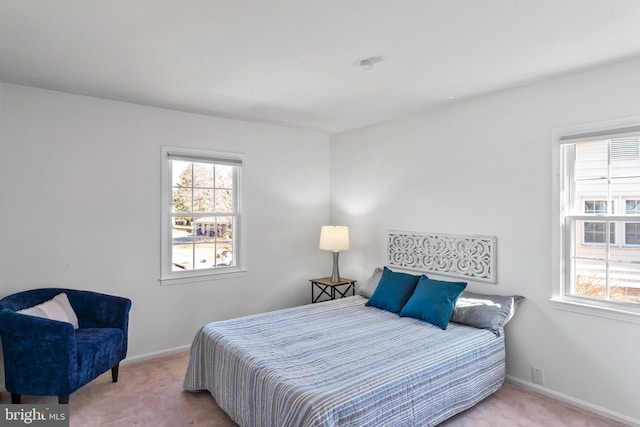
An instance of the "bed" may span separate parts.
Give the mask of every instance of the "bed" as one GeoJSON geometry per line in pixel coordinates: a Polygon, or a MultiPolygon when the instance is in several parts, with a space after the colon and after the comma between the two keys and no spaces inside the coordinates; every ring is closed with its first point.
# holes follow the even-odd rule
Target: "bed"
{"type": "MultiPolygon", "coordinates": [[[[189,362],[184,381],[184,389],[190,391],[209,391],[218,404],[235,422],[244,427],[379,426],[432,426],[474,405],[499,389],[505,379],[505,342],[500,330],[468,326],[461,323],[449,322],[445,329],[412,317],[402,317],[395,313],[366,305],[368,300],[361,291],[356,296],[206,324],[201,327],[193,340],[189,362]]],[[[508,318],[516,307],[509,306],[508,318]]]]}

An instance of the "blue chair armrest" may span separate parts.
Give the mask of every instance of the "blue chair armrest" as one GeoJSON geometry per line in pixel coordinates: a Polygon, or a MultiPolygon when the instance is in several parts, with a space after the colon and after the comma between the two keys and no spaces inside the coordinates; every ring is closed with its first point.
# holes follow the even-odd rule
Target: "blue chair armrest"
{"type": "Polygon", "coordinates": [[[126,332],[128,328],[128,317],[131,306],[131,299],[88,291],[68,291],[68,296],[71,304],[78,318],[80,328],[119,328],[126,332]]]}
{"type": "Polygon", "coordinates": [[[37,317],[3,309],[0,313],[0,328],[3,334],[9,334],[27,339],[32,339],[52,341],[74,342],[74,329],[72,324],[65,322],[37,317]]]}
{"type": "Polygon", "coordinates": [[[74,328],[70,323],[36,317],[2,309],[0,313],[0,332],[3,344],[4,364],[6,376],[5,381],[7,390],[18,391],[29,390],[30,385],[25,382],[25,378],[37,378],[48,385],[48,394],[55,395],[68,394],[67,390],[75,389],[77,382],[77,360],[74,328]],[[20,372],[20,376],[14,378],[12,373],[20,372]]]}

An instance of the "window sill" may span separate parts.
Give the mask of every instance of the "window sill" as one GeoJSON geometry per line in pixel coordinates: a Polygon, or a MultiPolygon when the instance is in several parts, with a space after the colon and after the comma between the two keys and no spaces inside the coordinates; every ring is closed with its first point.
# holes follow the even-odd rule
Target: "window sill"
{"type": "Polygon", "coordinates": [[[640,312],[633,309],[626,310],[618,307],[605,307],[587,303],[561,299],[559,298],[552,298],[550,301],[553,308],[566,311],[610,319],[621,321],[629,323],[640,324],[640,312]]]}
{"type": "Polygon", "coordinates": [[[167,286],[185,284],[209,281],[239,277],[246,275],[247,271],[246,269],[230,269],[230,270],[222,272],[186,275],[181,277],[160,278],[159,281],[162,286],[167,286]]]}

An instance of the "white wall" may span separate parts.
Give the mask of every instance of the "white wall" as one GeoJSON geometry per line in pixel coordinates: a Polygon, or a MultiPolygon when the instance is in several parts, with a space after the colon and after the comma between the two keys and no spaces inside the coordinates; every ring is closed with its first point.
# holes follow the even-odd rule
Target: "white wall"
{"type": "Polygon", "coordinates": [[[551,132],[553,128],[640,114],[640,61],[635,60],[455,104],[393,122],[334,136],[331,151],[331,183],[332,217],[335,223],[351,226],[351,250],[341,256],[344,275],[360,279],[368,276],[374,267],[385,263],[385,234],[389,229],[462,234],[494,235],[498,237],[498,285],[471,283],[469,289],[481,292],[525,295],[527,299],[507,329],[507,374],[516,380],[531,381],[531,366],[543,367],[546,378],[546,392],[571,399],[627,421],[639,423],[638,386],[640,382],[640,325],[557,310],[548,303],[552,293],[551,248],[551,132]]]}
{"type": "Polygon", "coordinates": [[[329,138],[326,134],[216,118],[0,83],[0,240],[0,297],[29,288],[55,286],[86,289],[130,297],[133,301],[130,322],[130,357],[154,353],[190,344],[197,328],[206,322],[311,302],[309,279],[330,270],[331,259],[317,247],[320,227],[329,220],[329,138]],[[160,170],[162,145],[246,153],[244,180],[248,273],[242,277],[172,286],[160,286],[160,170]]]}
{"type": "Polygon", "coordinates": [[[633,61],[457,104],[397,121],[332,137],[332,142],[323,134],[195,115],[0,83],[0,242],[0,296],[39,286],[68,286],[128,296],[132,299],[130,356],[143,355],[189,344],[197,327],[206,322],[308,302],[308,279],[329,270],[331,258],[317,249],[318,228],[329,221],[351,226],[351,250],[341,255],[341,273],[362,280],[385,261],[385,234],[388,229],[498,235],[498,285],[470,284],[472,290],[505,294],[522,294],[528,298],[507,330],[508,375],[529,382],[531,364],[544,368],[548,390],[591,404],[629,420],[640,420],[636,389],[640,381],[640,325],[555,310],[547,302],[551,294],[551,128],[640,114],[640,61],[633,61]],[[247,156],[246,185],[249,271],[245,277],[175,286],[159,286],[160,145],[244,152],[247,156]],[[329,212],[329,181],[332,208],[329,212]]]}

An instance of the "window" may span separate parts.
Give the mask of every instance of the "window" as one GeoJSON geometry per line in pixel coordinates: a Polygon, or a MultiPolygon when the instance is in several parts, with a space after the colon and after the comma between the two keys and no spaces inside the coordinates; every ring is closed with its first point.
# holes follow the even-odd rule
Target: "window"
{"type": "Polygon", "coordinates": [[[241,215],[240,190],[243,157],[239,155],[163,147],[162,246],[161,283],[168,284],[184,280],[207,279],[221,274],[238,272],[242,268],[241,215]]]}
{"type": "MultiPolygon", "coordinates": [[[[583,224],[583,245],[594,244],[606,244],[607,224],[606,222],[585,221],[583,224]]],[[[584,214],[605,214],[608,212],[607,208],[608,204],[607,201],[591,200],[584,200],[584,214]]],[[[610,224],[609,229],[609,241],[611,244],[615,244],[615,224],[610,224]]]]}
{"type": "Polygon", "coordinates": [[[587,245],[590,244],[606,244],[607,242],[606,238],[607,230],[607,226],[609,226],[609,244],[615,244],[615,223],[611,223],[586,221],[583,224],[583,244],[587,245]]]}
{"type": "Polygon", "coordinates": [[[560,300],[572,302],[584,302],[608,308],[626,304],[638,311],[640,304],[640,163],[639,155],[640,125],[621,128],[591,130],[579,133],[563,132],[556,133],[559,152],[560,178],[558,185],[560,218],[559,230],[560,252],[560,300]]]}
{"type": "MultiPolygon", "coordinates": [[[[640,246],[640,222],[624,222],[624,246],[640,246]]],[[[625,202],[625,214],[632,215],[640,215],[640,199],[626,199],[625,202]]]]}

